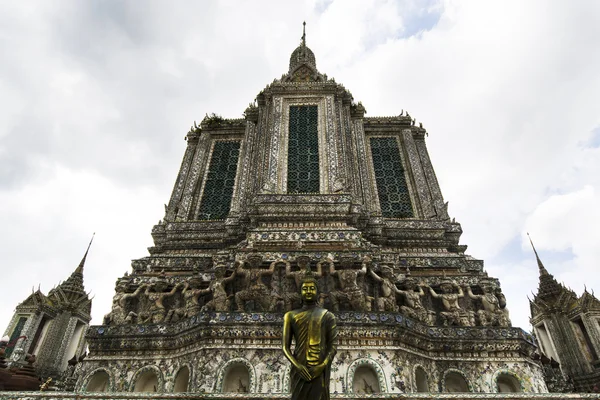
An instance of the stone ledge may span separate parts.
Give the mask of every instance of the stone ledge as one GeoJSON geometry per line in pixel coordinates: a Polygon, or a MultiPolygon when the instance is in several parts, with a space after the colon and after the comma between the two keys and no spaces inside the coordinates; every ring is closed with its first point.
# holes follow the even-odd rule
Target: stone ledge
{"type": "MultiPolygon", "coordinates": [[[[139,393],[117,392],[91,393],[56,392],[0,392],[0,400],[27,400],[42,399],[46,400],[75,399],[79,400],[90,399],[122,400],[131,399],[198,399],[217,400],[240,399],[252,400],[275,399],[290,399],[290,394],[216,394],[186,393],[173,394],[163,393],[139,393]]],[[[390,400],[394,399],[402,400],[421,399],[425,400],[464,399],[492,400],[499,399],[508,400],[527,399],[540,400],[563,399],[571,399],[575,400],[592,399],[596,400],[600,399],[600,394],[589,393],[575,393],[571,394],[553,393],[507,393],[503,394],[493,393],[409,393],[405,394],[393,393],[388,394],[366,395],[357,396],[353,395],[332,395],[331,400],[338,399],[350,400],[361,399],[390,400]]]]}

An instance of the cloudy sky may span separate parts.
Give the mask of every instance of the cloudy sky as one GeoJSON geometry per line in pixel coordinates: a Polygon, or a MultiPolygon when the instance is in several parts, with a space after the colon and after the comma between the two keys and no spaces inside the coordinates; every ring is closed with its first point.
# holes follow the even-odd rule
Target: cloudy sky
{"type": "Polygon", "coordinates": [[[287,71],[289,56],[300,40],[302,21],[307,20],[307,42],[316,55],[318,69],[344,84],[366,107],[369,116],[396,115],[404,108],[427,128],[429,151],[451,214],[463,227],[462,243],[469,245],[468,253],[485,261],[486,272],[501,279],[514,324],[529,329],[527,294],[537,290],[537,267],[525,233],[529,231],[546,266],[555,276],[580,294],[586,285],[600,291],[598,226],[600,219],[600,1],[378,1],[353,0],[166,2],[84,1],[0,2],[0,261],[2,268],[0,299],[0,327],[4,330],[15,308],[39,283],[44,293],[69,276],[79,262],[93,232],[97,232],[85,269],[85,285],[94,297],[92,323],[98,324],[109,310],[116,278],[130,270],[130,260],[147,255],[151,228],[163,215],[185,148],[184,137],[190,126],[212,112],[236,119],[264,86],[287,71]]]}

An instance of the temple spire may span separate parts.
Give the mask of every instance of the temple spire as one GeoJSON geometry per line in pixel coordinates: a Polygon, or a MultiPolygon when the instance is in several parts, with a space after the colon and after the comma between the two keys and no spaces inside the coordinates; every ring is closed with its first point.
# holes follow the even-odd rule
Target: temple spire
{"type": "Polygon", "coordinates": [[[302,46],[305,47],[306,47],[306,35],[305,31],[306,23],[304,20],[303,25],[303,34],[301,38],[302,40],[302,46]]]}
{"type": "Polygon", "coordinates": [[[90,248],[94,238],[95,234],[95,232],[94,232],[86,250],[86,251],[79,265],[74,272],[74,273],[78,273],[83,274],[83,270],[86,259],[90,248]]]}
{"type": "Polygon", "coordinates": [[[536,257],[537,262],[539,271],[539,282],[538,293],[536,297],[539,297],[545,300],[548,300],[552,298],[556,298],[564,289],[562,285],[558,283],[552,274],[550,274],[544,266],[534,246],[531,238],[528,232],[527,234],[528,236],[536,257]]]}
{"type": "Polygon", "coordinates": [[[544,266],[535,248],[531,238],[528,232],[527,231],[527,235],[531,244],[532,247],[535,254],[539,270],[540,276],[545,275],[550,275],[549,273],[544,266]]]}

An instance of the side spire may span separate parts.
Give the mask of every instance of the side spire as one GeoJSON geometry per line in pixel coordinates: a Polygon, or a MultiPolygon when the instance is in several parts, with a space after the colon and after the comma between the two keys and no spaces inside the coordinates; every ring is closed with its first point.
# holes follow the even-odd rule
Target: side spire
{"type": "Polygon", "coordinates": [[[74,273],[78,273],[83,274],[83,270],[88,253],[94,238],[95,234],[95,232],[94,232],[86,250],[86,251],[79,265],[74,272],[74,273]]]}
{"type": "Polygon", "coordinates": [[[77,268],[73,272],[68,279],[61,283],[49,292],[48,297],[51,298],[55,298],[55,301],[59,303],[64,303],[72,305],[78,305],[84,302],[89,303],[89,297],[85,291],[83,281],[83,270],[85,262],[95,234],[94,232],[91,240],[81,261],[77,268]]]}
{"type": "Polygon", "coordinates": [[[565,288],[560,284],[556,280],[552,274],[550,274],[544,266],[534,246],[531,238],[528,232],[527,234],[533,249],[536,256],[539,272],[539,284],[537,297],[547,301],[553,298],[556,299],[565,288]]]}
{"type": "Polygon", "coordinates": [[[301,42],[303,47],[306,47],[306,35],[305,31],[306,23],[304,20],[303,25],[303,34],[301,38],[302,42],[301,42]]]}
{"type": "Polygon", "coordinates": [[[540,276],[545,275],[550,275],[549,273],[544,266],[535,248],[531,238],[528,232],[527,231],[527,235],[531,244],[532,247],[535,254],[539,270],[540,276]]]}

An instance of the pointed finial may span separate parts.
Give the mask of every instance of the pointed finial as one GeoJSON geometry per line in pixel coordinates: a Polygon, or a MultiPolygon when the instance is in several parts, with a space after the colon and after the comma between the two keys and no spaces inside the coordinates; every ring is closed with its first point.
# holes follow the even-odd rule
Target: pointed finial
{"type": "Polygon", "coordinates": [[[79,265],[75,271],[75,273],[83,273],[83,269],[86,259],[87,256],[92,243],[95,235],[95,232],[94,232],[86,250],[86,251],[79,265]]]}
{"type": "Polygon", "coordinates": [[[305,47],[306,45],[306,38],[305,29],[306,23],[304,20],[303,25],[303,34],[301,40],[302,38],[302,46],[305,47]]]}
{"type": "Polygon", "coordinates": [[[549,275],[548,271],[545,268],[541,260],[540,259],[538,254],[535,248],[531,238],[528,232],[527,231],[527,235],[528,237],[532,247],[535,254],[539,270],[540,275],[549,275]]]}

